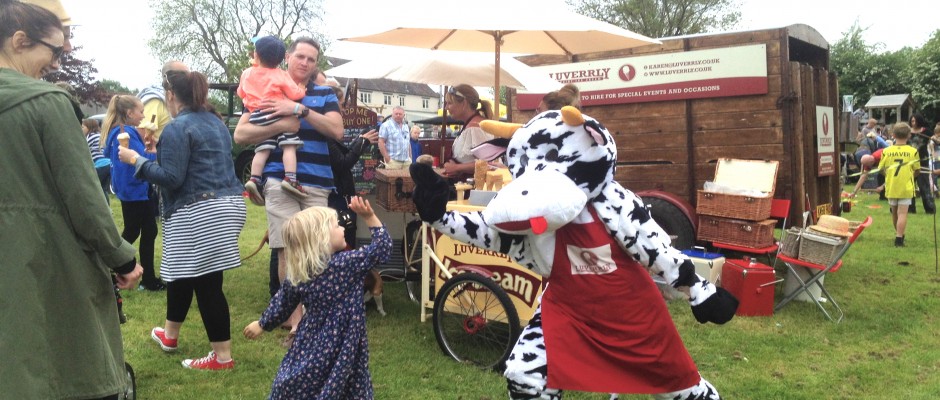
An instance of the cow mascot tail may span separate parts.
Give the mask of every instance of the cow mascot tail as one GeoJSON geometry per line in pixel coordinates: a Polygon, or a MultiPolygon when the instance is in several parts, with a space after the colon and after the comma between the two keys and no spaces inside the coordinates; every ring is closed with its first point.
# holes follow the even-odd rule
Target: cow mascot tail
{"type": "Polygon", "coordinates": [[[446,212],[449,185],[428,166],[412,163],[411,172],[416,186],[412,196],[422,219],[444,234],[477,247],[508,254],[517,263],[542,275],[547,283],[539,307],[515,345],[505,369],[510,399],[560,399],[564,390],[616,393],[648,393],[659,399],[720,399],[715,387],[702,378],[678,334],[665,303],[650,274],[661,276],[674,287],[688,294],[693,316],[700,322],[723,324],[732,318],[739,303],[731,294],[695,274],[693,262],[672,246],[666,233],[655,223],[640,198],[614,180],[617,151],[611,135],[602,124],[571,106],[540,113],[524,125],[487,121],[480,125],[486,132],[509,141],[505,156],[513,178],[482,211],[474,212],[446,212]]]}

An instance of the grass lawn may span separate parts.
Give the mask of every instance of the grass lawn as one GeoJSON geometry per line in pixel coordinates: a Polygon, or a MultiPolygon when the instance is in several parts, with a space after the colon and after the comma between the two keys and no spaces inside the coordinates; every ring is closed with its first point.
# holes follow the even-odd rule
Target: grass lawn
{"type": "MultiPolygon", "coordinates": [[[[724,326],[696,323],[685,301],[669,302],[670,313],[702,375],[714,384],[726,399],[932,399],[940,397],[940,341],[937,337],[940,302],[940,274],[936,273],[934,218],[922,212],[909,217],[905,248],[893,248],[894,233],[888,206],[875,195],[862,195],[851,212],[843,216],[858,221],[871,214],[875,221],[848,252],[843,269],[826,277],[825,285],[846,311],[845,320],[839,325],[826,320],[813,303],[794,302],[771,317],[737,317],[724,326]]],[[[123,291],[128,322],[123,327],[126,357],[137,373],[138,391],[141,399],[264,399],[285,351],[280,345],[287,331],[275,330],[252,342],[243,338],[241,328],[259,317],[268,302],[268,249],[238,268],[225,273],[225,290],[231,308],[234,370],[219,372],[192,371],[181,367],[180,360],[204,356],[210,350],[195,301],[181,333],[178,353],[164,354],[149,337],[150,328],[162,325],[165,315],[165,293],[123,291]]],[[[431,322],[420,323],[417,305],[408,300],[403,283],[385,282],[385,318],[370,305],[367,311],[372,375],[376,399],[506,399],[505,380],[498,374],[455,362],[443,354],[436,343],[431,322]]],[[[252,253],[266,229],[263,209],[249,204],[248,222],[239,240],[243,256],[252,253]]],[[[608,399],[604,394],[569,392],[565,399],[608,399]]],[[[122,225],[119,202],[112,198],[112,207],[118,226],[122,225]]],[[[778,277],[783,278],[783,269],[777,266],[778,277]]],[[[779,301],[783,285],[776,286],[779,301]]],[[[621,398],[647,399],[646,395],[621,398]]],[[[158,260],[161,240],[157,239],[158,260]]]]}

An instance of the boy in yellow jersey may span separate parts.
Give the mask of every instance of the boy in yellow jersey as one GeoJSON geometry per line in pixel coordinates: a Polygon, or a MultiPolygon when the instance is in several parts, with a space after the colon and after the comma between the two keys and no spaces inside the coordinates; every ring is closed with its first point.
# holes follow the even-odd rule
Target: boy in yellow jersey
{"type": "Polygon", "coordinates": [[[893,222],[896,230],[895,247],[904,247],[904,235],[907,221],[908,207],[914,194],[914,180],[919,168],[919,158],[917,150],[906,144],[912,131],[908,124],[901,122],[894,125],[892,129],[895,139],[894,144],[883,150],[879,167],[885,177],[885,194],[891,207],[893,222]]]}

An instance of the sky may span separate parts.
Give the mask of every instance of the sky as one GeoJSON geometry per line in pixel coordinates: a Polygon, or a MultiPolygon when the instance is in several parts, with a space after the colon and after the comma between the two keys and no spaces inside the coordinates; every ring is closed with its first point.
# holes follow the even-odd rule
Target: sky
{"type": "MultiPolygon", "coordinates": [[[[832,45],[857,21],[862,29],[867,28],[863,39],[870,44],[881,43],[886,51],[894,51],[904,47],[921,47],[928,39],[937,26],[932,20],[934,2],[930,0],[899,0],[889,3],[871,0],[839,1],[813,0],[791,0],[784,2],[773,2],[766,0],[737,0],[742,16],[738,30],[751,30],[781,27],[796,23],[806,24],[816,29],[832,45]]],[[[148,4],[151,0],[62,0],[75,23],[73,45],[83,47],[76,52],[79,59],[94,60],[93,64],[98,70],[97,79],[115,80],[132,89],[142,88],[158,81],[160,68],[163,62],[152,55],[147,44],[152,35],[150,22],[154,16],[148,4]]],[[[394,6],[397,12],[414,10],[409,18],[420,18],[422,6],[447,7],[449,0],[399,0],[377,4],[371,0],[323,0],[327,16],[326,33],[334,39],[327,55],[350,59],[365,57],[379,59],[388,52],[369,45],[336,41],[335,38],[352,36],[366,31],[377,24],[383,13],[381,7],[394,6]]],[[[539,9],[541,13],[552,8],[547,4],[556,3],[563,8],[562,0],[541,0],[539,9]]]]}

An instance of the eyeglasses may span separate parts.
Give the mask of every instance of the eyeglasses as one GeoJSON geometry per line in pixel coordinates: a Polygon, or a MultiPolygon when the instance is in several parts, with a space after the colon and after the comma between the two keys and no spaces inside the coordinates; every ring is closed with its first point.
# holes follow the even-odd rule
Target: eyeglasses
{"type": "Polygon", "coordinates": [[[463,98],[465,99],[466,97],[461,93],[455,89],[455,87],[451,86],[453,87],[448,88],[448,94],[450,94],[456,97],[463,98]]]}
{"type": "Polygon", "coordinates": [[[51,50],[54,60],[60,60],[63,55],[65,50],[64,46],[56,46],[44,41],[40,39],[31,39],[47,47],[51,50]]]}

